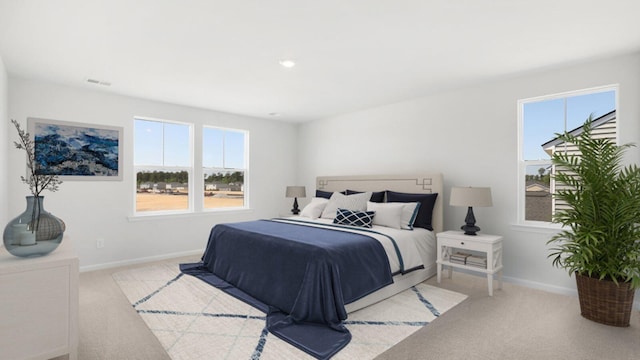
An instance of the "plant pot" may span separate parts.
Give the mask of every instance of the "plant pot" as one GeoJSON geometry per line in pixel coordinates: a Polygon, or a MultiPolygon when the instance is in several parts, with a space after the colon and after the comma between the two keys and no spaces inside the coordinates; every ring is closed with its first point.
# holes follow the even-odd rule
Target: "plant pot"
{"type": "Polygon", "coordinates": [[[622,327],[628,327],[630,320],[635,292],[628,282],[621,282],[615,283],[611,280],[603,280],[576,273],[576,280],[581,312],[582,316],[590,320],[607,325],[622,327]]]}
{"type": "Polygon", "coordinates": [[[13,255],[20,257],[32,257],[45,255],[56,249],[61,242],[66,227],[63,221],[45,210],[43,206],[44,197],[26,196],[27,206],[25,211],[17,217],[8,223],[4,230],[3,237],[5,248],[13,255]]]}

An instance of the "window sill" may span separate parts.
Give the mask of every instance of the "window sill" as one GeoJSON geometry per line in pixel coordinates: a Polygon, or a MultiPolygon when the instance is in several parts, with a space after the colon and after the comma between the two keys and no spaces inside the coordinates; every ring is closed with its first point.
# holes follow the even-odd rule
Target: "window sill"
{"type": "Polygon", "coordinates": [[[248,213],[253,212],[253,210],[249,208],[245,208],[239,209],[235,208],[233,209],[227,209],[205,210],[198,212],[170,213],[139,214],[137,215],[128,216],[127,219],[129,222],[150,221],[173,219],[191,218],[195,217],[212,216],[224,214],[228,214],[235,213],[233,214],[248,213]]]}
{"type": "Polygon", "coordinates": [[[544,222],[537,223],[531,222],[533,223],[521,223],[511,224],[510,226],[512,230],[524,232],[545,234],[552,235],[557,233],[562,229],[561,225],[548,223],[542,223],[544,222]]]}

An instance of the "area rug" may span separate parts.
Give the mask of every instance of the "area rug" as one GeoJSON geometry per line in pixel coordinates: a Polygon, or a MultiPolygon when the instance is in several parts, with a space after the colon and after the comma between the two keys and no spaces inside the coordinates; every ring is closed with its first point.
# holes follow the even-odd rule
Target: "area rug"
{"type": "MultiPolygon", "coordinates": [[[[166,263],[159,265],[129,270],[113,274],[113,278],[141,317],[173,360],[226,359],[268,360],[273,359],[313,359],[312,357],[269,333],[265,327],[265,314],[216,288],[194,277],[181,274],[177,264],[166,263]]],[[[464,300],[468,296],[421,283],[386,300],[349,314],[345,324],[353,336],[351,342],[331,359],[372,359],[399,342],[464,300]]]]}

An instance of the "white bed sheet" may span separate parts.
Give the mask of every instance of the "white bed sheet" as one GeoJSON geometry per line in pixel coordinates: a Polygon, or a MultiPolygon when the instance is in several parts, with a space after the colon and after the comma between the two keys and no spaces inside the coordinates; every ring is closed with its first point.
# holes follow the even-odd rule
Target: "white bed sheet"
{"type": "MultiPolygon", "coordinates": [[[[405,271],[417,268],[421,266],[428,267],[435,263],[435,258],[436,238],[434,232],[423,228],[416,228],[408,230],[397,229],[376,225],[371,228],[364,228],[342,226],[342,228],[351,232],[363,234],[374,238],[382,244],[388,257],[392,273],[398,273],[401,269],[399,260],[394,246],[387,236],[374,233],[367,230],[370,230],[387,235],[394,239],[402,257],[405,271]]],[[[294,221],[299,220],[314,226],[334,225],[332,219],[312,219],[294,216],[281,220],[285,221],[289,219],[294,221]]]]}

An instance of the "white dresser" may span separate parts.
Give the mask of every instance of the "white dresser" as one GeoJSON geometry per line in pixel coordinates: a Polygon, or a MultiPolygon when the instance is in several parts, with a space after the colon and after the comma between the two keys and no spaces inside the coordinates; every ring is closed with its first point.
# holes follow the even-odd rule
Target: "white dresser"
{"type": "Polygon", "coordinates": [[[3,247],[0,248],[0,360],[18,360],[25,359],[44,360],[67,354],[71,360],[77,359],[78,335],[78,285],[79,261],[74,251],[71,239],[65,237],[58,248],[46,256],[34,258],[19,258],[12,255],[3,247]]]}

